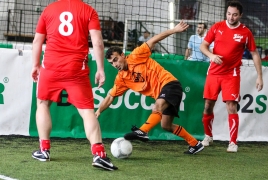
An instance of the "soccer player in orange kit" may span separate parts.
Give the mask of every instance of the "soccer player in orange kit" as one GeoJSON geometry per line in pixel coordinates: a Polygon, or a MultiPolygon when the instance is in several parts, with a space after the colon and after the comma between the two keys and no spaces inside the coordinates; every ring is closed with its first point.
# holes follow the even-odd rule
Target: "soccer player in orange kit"
{"type": "Polygon", "coordinates": [[[114,85],[111,91],[101,103],[99,108],[95,113],[98,118],[100,113],[109,107],[115,98],[116,97],[121,95],[129,89],[131,89],[144,95],[152,97],[156,100],[151,114],[145,123],[139,128],[133,125],[132,132],[125,135],[124,138],[128,140],[136,140],[147,141],[149,140],[148,133],[154,126],[161,122],[161,126],[165,130],[183,138],[189,145],[189,149],[184,153],[189,154],[195,154],[203,150],[204,146],[192,136],[180,125],[173,124],[174,117],[178,117],[178,112],[182,96],[182,88],[180,82],[174,76],[155,61],[150,58],[152,48],[156,43],[173,34],[185,31],[190,26],[182,21],[172,29],[167,30],[151,38],[140,46],[134,49],[132,53],[128,56],[123,53],[121,48],[117,47],[112,47],[107,50],[106,57],[109,63],[119,71],[115,79],[114,85]]]}

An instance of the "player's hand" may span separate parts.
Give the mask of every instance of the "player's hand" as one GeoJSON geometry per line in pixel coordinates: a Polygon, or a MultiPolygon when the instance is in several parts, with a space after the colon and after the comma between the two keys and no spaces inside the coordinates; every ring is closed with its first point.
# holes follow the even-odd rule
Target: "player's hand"
{"type": "Polygon", "coordinates": [[[39,75],[40,71],[40,66],[36,66],[38,67],[35,66],[33,67],[32,68],[31,75],[34,82],[37,82],[38,80],[39,75]]]}
{"type": "Polygon", "coordinates": [[[98,84],[98,89],[99,87],[100,89],[101,85],[102,87],[105,82],[105,74],[103,70],[98,70],[95,75],[95,84],[98,84]]]}
{"type": "Polygon", "coordinates": [[[96,118],[97,118],[101,115],[100,114],[99,108],[95,113],[96,118]]]}
{"type": "Polygon", "coordinates": [[[219,65],[222,64],[223,61],[221,59],[223,56],[213,54],[213,55],[214,56],[210,57],[210,61],[215,63],[219,65]]]}
{"type": "Polygon", "coordinates": [[[177,24],[174,28],[175,31],[177,32],[181,32],[186,31],[189,26],[189,25],[182,20],[183,21],[179,21],[181,22],[177,24]]]}
{"type": "Polygon", "coordinates": [[[256,81],[256,87],[258,91],[261,91],[263,88],[263,81],[261,77],[258,77],[256,81]]]}

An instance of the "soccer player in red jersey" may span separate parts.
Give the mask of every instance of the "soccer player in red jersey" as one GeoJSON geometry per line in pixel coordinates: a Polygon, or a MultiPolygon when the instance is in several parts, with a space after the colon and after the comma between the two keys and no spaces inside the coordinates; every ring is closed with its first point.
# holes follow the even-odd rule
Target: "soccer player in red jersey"
{"type": "Polygon", "coordinates": [[[251,53],[257,73],[256,88],[260,91],[263,87],[261,60],[255,45],[254,38],[250,30],[244,25],[240,23],[240,18],[242,17],[243,7],[241,3],[237,1],[229,1],[226,16],[226,20],[214,24],[210,29],[200,47],[200,50],[209,57],[211,62],[208,71],[204,91],[205,106],[202,121],[204,126],[205,136],[204,140],[202,142],[204,146],[209,146],[209,144],[213,142],[212,125],[214,117],[213,110],[219,93],[222,91],[222,98],[226,105],[228,116],[230,136],[229,145],[226,152],[237,152],[238,149],[237,142],[239,119],[237,112],[237,105],[240,99],[240,67],[242,63],[242,57],[245,47],[247,47],[251,53]],[[209,46],[214,40],[214,46],[213,53],[209,51],[209,46]]]}
{"type": "Polygon", "coordinates": [[[68,94],[68,102],[72,103],[77,109],[83,120],[86,136],[91,145],[91,151],[94,156],[92,166],[99,167],[108,170],[116,170],[117,168],[110,161],[106,154],[102,140],[100,127],[94,112],[94,101],[91,84],[89,78],[88,55],[89,48],[88,43],[89,33],[91,38],[97,65],[97,71],[95,75],[95,82],[100,87],[104,84],[105,80],[104,65],[104,46],[100,28],[100,24],[97,12],[90,6],[84,3],[80,0],[59,0],[47,6],[42,13],[37,24],[35,37],[33,41],[33,57],[32,78],[37,84],[37,102],[36,121],[40,142],[40,149],[32,153],[32,157],[41,161],[50,161],[50,134],[52,126],[51,118],[49,108],[52,102],[59,102],[61,91],[66,90],[68,94]],[[42,65],[40,65],[40,57],[42,49],[42,45],[46,38],[46,47],[42,65]]]}

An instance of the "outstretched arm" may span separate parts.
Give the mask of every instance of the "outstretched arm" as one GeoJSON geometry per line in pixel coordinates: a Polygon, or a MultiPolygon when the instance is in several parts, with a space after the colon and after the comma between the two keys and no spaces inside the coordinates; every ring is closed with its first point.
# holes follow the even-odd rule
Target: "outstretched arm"
{"type": "Polygon", "coordinates": [[[258,52],[256,48],[256,50],[252,52],[250,52],[252,56],[254,63],[255,69],[256,67],[257,74],[256,87],[258,90],[258,91],[262,90],[263,86],[262,71],[262,69],[261,60],[258,52]]]}
{"type": "Polygon", "coordinates": [[[188,24],[182,21],[180,23],[176,25],[173,29],[169,29],[160,33],[161,34],[156,35],[151,38],[146,42],[150,48],[151,49],[153,48],[156,43],[175,33],[177,33],[185,31],[189,26],[188,24]]]}
{"type": "Polygon", "coordinates": [[[95,113],[96,117],[98,118],[100,116],[101,112],[102,112],[108,108],[112,103],[114,99],[115,98],[108,93],[104,100],[101,102],[100,106],[96,112],[95,113]]]}

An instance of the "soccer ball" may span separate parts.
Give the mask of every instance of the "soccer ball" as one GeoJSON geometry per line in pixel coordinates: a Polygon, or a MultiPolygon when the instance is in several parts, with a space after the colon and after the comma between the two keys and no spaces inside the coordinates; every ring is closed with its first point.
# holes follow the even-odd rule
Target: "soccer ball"
{"type": "Polygon", "coordinates": [[[127,158],[132,154],[132,146],[131,142],[127,140],[122,137],[116,139],[112,142],[111,147],[111,154],[116,158],[122,159],[127,158]]]}

